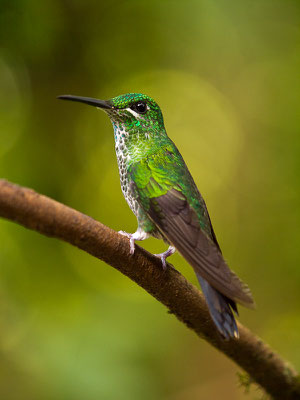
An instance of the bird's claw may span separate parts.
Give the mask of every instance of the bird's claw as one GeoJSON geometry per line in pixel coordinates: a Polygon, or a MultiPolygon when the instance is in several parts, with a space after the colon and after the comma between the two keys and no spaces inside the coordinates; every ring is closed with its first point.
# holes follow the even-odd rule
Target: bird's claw
{"type": "Polygon", "coordinates": [[[130,255],[133,255],[135,251],[135,238],[132,236],[135,234],[131,234],[121,230],[121,231],[117,232],[120,234],[125,237],[129,238],[130,242],[130,255]]]}
{"type": "Polygon", "coordinates": [[[155,256],[161,260],[163,270],[166,270],[167,268],[166,260],[167,256],[165,256],[165,253],[160,253],[158,254],[154,254],[154,256],[155,256]]]}
{"type": "Polygon", "coordinates": [[[162,267],[164,271],[165,269],[166,271],[167,267],[166,259],[174,253],[176,249],[174,248],[176,247],[170,246],[165,252],[157,254],[153,254],[160,259],[162,263],[162,267]]]}

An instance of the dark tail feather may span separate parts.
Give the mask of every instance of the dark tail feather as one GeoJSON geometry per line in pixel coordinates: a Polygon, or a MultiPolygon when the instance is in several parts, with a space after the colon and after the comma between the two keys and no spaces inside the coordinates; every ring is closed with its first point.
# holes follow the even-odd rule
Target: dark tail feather
{"type": "Polygon", "coordinates": [[[212,318],[215,324],[222,336],[226,339],[233,337],[238,338],[239,334],[235,319],[232,310],[234,310],[238,315],[236,303],[232,300],[228,298],[215,289],[205,280],[198,275],[197,276],[198,280],[200,284],[204,295],[212,318]]]}

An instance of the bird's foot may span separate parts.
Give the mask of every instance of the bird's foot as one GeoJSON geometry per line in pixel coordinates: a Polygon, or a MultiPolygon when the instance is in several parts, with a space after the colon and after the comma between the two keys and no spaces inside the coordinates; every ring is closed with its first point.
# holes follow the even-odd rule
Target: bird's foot
{"type": "Polygon", "coordinates": [[[142,230],[140,229],[138,229],[135,233],[131,234],[124,231],[119,231],[118,233],[124,236],[129,238],[130,242],[130,255],[133,255],[135,251],[135,241],[141,241],[147,239],[150,235],[142,230]]]}
{"type": "Polygon", "coordinates": [[[119,231],[118,233],[122,235],[123,236],[128,237],[130,241],[130,254],[133,255],[135,250],[135,240],[133,236],[135,235],[133,234],[131,234],[124,231],[119,231]]]}
{"type": "Polygon", "coordinates": [[[168,257],[172,255],[176,251],[175,247],[171,246],[169,246],[169,247],[165,252],[157,254],[153,254],[157,257],[161,259],[163,270],[165,270],[167,269],[166,260],[168,257]]]}

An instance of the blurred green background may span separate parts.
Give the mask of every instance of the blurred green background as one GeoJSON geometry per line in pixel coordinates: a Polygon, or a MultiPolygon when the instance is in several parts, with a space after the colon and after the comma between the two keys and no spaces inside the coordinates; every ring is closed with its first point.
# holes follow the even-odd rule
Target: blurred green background
{"type": "MultiPolygon", "coordinates": [[[[300,143],[300,72],[300,2],[290,0],[197,0],[192,1],[0,0],[0,163],[1,177],[32,188],[91,216],[116,230],[135,231],[136,222],[121,193],[110,122],[105,114],[90,107],[56,100],[58,94],[73,94],[107,99],[125,92],[143,92],[155,98],[163,110],[168,133],[178,146],[206,200],[219,241],[230,266],[251,288],[257,304],[256,312],[240,308],[241,320],[300,369],[300,271],[299,267],[300,213],[299,203],[300,143]]],[[[86,254],[62,242],[44,237],[7,221],[0,220],[0,398],[29,400],[164,399],[170,400],[262,398],[255,388],[247,396],[239,386],[238,367],[189,331],[150,296],[118,272],[86,254]]],[[[189,280],[196,284],[193,270],[176,254],[171,261],[189,280]]],[[[154,238],[142,244],[153,253],[166,248],[154,238]]]]}

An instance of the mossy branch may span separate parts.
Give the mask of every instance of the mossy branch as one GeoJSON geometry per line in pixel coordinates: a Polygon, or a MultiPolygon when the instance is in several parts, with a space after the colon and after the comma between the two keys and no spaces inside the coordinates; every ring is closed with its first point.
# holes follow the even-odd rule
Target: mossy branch
{"type": "Polygon", "coordinates": [[[170,312],[199,336],[232,359],[250,375],[252,379],[264,388],[274,399],[287,400],[300,399],[300,386],[299,375],[278,355],[267,345],[244,326],[238,323],[241,338],[228,341],[222,340],[210,318],[205,301],[199,290],[190,283],[178,272],[170,266],[167,271],[163,271],[160,261],[155,257],[137,245],[134,256],[129,255],[129,240],[94,219],[47,197],[39,194],[30,189],[18,186],[0,179],[0,216],[20,224],[27,228],[37,231],[44,235],[60,239],[104,261],[130,278],[168,308],[170,312]]]}

